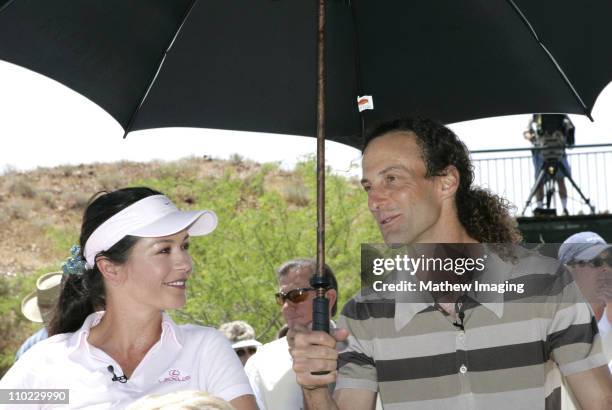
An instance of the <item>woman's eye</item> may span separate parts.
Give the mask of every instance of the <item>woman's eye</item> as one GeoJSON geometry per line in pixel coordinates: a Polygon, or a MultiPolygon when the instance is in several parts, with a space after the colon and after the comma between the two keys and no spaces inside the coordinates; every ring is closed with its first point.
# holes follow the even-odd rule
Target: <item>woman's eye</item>
{"type": "Polygon", "coordinates": [[[398,179],[396,177],[392,175],[388,175],[387,177],[386,175],[386,181],[389,182],[394,182],[398,179]]]}
{"type": "Polygon", "coordinates": [[[171,250],[170,247],[167,247],[162,249],[157,253],[163,254],[161,253],[170,253],[171,250]]]}
{"type": "Polygon", "coordinates": [[[365,192],[369,192],[371,188],[372,187],[368,185],[364,185],[362,186],[365,192]]]}
{"type": "Polygon", "coordinates": [[[188,250],[190,248],[190,244],[188,243],[184,243],[186,244],[183,244],[182,248],[185,250],[188,250]]]}

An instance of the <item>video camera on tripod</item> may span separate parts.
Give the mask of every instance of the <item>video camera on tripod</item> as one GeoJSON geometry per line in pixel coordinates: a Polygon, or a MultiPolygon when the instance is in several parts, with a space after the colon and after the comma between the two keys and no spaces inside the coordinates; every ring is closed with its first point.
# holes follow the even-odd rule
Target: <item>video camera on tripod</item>
{"type": "Polygon", "coordinates": [[[565,152],[566,146],[573,146],[575,142],[575,128],[565,114],[537,114],[536,117],[535,141],[534,142],[536,147],[542,147],[541,153],[546,171],[549,175],[553,176],[556,174],[559,164],[565,152]]]}
{"type": "MultiPolygon", "coordinates": [[[[580,189],[572,177],[569,168],[569,164],[565,155],[565,148],[575,145],[575,128],[568,116],[564,114],[534,114],[527,131],[524,132],[524,136],[540,149],[533,151],[536,168],[536,175],[535,182],[531,189],[522,214],[524,215],[537,191],[546,185],[546,213],[538,207],[539,213],[556,214],[555,210],[551,208],[551,199],[554,194],[554,180],[558,182],[561,196],[561,188],[567,192],[562,178],[567,178],[585,203],[590,209],[592,214],[596,212],[594,207],[580,189]]],[[[563,210],[567,215],[567,209],[563,210]]]]}

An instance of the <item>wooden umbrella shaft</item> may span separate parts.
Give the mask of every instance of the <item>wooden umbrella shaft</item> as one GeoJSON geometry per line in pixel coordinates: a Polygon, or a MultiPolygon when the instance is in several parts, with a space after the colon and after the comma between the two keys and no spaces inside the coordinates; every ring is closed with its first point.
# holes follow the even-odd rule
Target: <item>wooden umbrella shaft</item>
{"type": "Polygon", "coordinates": [[[312,276],[311,285],[316,291],[316,296],[313,301],[313,316],[312,329],[329,332],[329,302],[326,296],[326,292],[329,287],[329,279],[324,271],[325,257],[324,247],[325,227],[325,159],[324,153],[325,145],[325,62],[325,0],[317,0],[319,5],[318,12],[317,65],[317,188],[317,259],[316,274],[312,276]]]}
{"type": "Polygon", "coordinates": [[[325,103],[325,0],[318,0],[319,4],[318,14],[317,57],[317,125],[316,133],[317,139],[317,275],[323,275],[323,268],[325,261],[325,254],[324,250],[325,240],[325,141],[325,124],[326,120],[325,103]]]}

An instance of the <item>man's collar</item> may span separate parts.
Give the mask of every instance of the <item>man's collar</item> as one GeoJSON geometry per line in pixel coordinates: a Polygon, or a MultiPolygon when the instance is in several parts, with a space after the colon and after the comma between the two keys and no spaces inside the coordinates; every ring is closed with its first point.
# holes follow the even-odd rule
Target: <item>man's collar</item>
{"type": "MultiPolygon", "coordinates": [[[[403,328],[413,319],[416,314],[426,309],[435,305],[435,302],[417,302],[407,303],[397,302],[395,305],[395,315],[394,320],[395,326],[395,330],[399,332],[403,328]]],[[[479,303],[484,307],[492,312],[499,318],[501,318],[504,310],[503,306],[503,302],[501,303],[483,302],[485,303],[479,303]]]]}
{"type": "MultiPolygon", "coordinates": [[[[485,245],[487,258],[486,268],[482,275],[477,278],[481,283],[490,284],[503,284],[512,270],[512,265],[504,261],[489,247],[485,245]]],[[[394,321],[396,331],[399,331],[407,325],[414,317],[418,313],[429,307],[433,307],[435,303],[432,297],[431,300],[424,300],[408,303],[396,302],[395,307],[395,316],[394,321]]],[[[477,292],[471,291],[466,294],[500,318],[503,316],[504,308],[504,297],[502,293],[494,292],[477,292]]]]}
{"type": "MultiPolygon", "coordinates": [[[[487,260],[484,272],[476,278],[480,283],[489,284],[504,284],[509,277],[513,269],[512,263],[507,262],[501,259],[494,250],[490,246],[485,245],[487,260]]],[[[478,302],[484,307],[495,313],[498,318],[502,318],[504,307],[504,294],[499,292],[476,292],[472,291],[468,295],[478,302]]],[[[514,245],[505,245],[509,247],[514,245]]]]}
{"type": "Polygon", "coordinates": [[[434,303],[422,302],[400,303],[396,302],[395,307],[395,315],[394,320],[395,326],[395,330],[399,332],[403,328],[410,322],[417,313],[433,305],[434,303]]]}

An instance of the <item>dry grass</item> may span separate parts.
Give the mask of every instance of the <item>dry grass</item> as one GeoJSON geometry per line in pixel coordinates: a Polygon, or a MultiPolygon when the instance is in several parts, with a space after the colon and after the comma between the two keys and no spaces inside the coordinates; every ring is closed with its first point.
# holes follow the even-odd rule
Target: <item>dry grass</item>
{"type": "Polygon", "coordinates": [[[18,196],[31,199],[36,197],[36,191],[32,184],[23,178],[17,178],[9,184],[9,193],[18,196]]]}
{"type": "Polygon", "coordinates": [[[112,191],[122,187],[125,185],[124,178],[120,174],[116,173],[106,174],[102,175],[98,178],[98,182],[100,190],[107,191],[112,191]]]}

